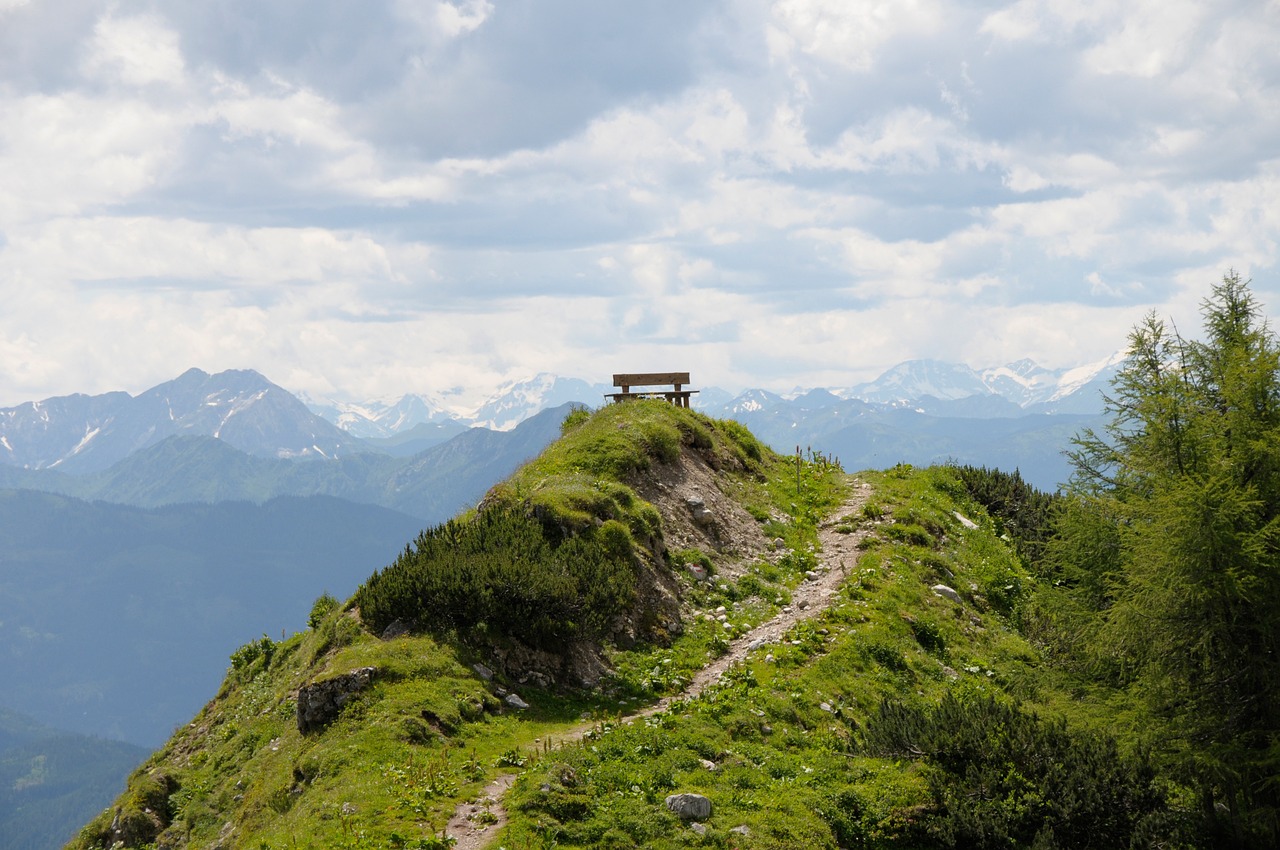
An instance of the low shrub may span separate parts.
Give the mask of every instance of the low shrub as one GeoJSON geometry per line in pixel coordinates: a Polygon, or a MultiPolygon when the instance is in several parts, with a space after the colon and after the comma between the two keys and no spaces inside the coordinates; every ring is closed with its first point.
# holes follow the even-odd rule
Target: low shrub
{"type": "Polygon", "coordinates": [[[1155,826],[1169,821],[1168,805],[1156,782],[1154,769],[1145,755],[1122,756],[1114,739],[1068,728],[1064,720],[1046,720],[985,695],[961,700],[949,692],[935,709],[885,700],[863,731],[866,751],[882,757],[923,762],[933,804],[923,815],[924,832],[933,839],[918,846],[985,848],[1126,848],[1139,834],[1148,841],[1155,826]]]}
{"type": "Polygon", "coordinates": [[[575,639],[597,639],[604,635],[610,622],[634,600],[635,571],[628,527],[615,520],[584,527],[579,533],[557,540],[539,520],[510,508],[498,507],[483,511],[469,521],[452,521],[425,532],[390,566],[374,575],[358,590],[355,598],[365,625],[377,633],[397,619],[416,623],[429,630],[463,633],[482,627],[489,632],[512,637],[534,647],[557,651],[575,639]]]}

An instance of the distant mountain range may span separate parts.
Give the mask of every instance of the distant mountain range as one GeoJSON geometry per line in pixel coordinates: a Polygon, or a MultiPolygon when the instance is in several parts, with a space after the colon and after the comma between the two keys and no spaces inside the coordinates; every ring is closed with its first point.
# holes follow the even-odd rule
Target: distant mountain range
{"type": "MultiPolygon", "coordinates": [[[[122,392],[56,397],[0,410],[0,486],[19,486],[140,505],[225,499],[263,500],[274,496],[324,494],[389,507],[432,521],[441,520],[511,469],[555,437],[557,422],[541,421],[507,443],[500,437],[543,412],[574,402],[598,407],[612,386],[544,373],[506,385],[480,407],[462,414],[430,396],[406,394],[394,402],[302,400],[250,369],[209,374],[194,369],[135,397],[122,392]],[[448,481],[435,475],[439,459],[447,459],[448,481]],[[465,484],[462,500],[445,492],[465,484]]],[[[734,395],[713,386],[701,389],[694,406],[713,417],[741,420],[777,449],[787,451],[801,444],[840,456],[849,467],[952,460],[1019,469],[1039,487],[1054,489],[1069,473],[1062,451],[1080,425],[1093,423],[1102,410],[1102,395],[1122,359],[1118,356],[1076,369],[1047,370],[1028,360],[978,371],[962,364],[928,360],[905,361],[864,385],[777,393],[756,389],[734,395]]]]}
{"type": "MultiPolygon", "coordinates": [[[[796,390],[782,395],[752,388],[736,395],[716,386],[702,387],[694,399],[694,407],[717,418],[733,418],[763,393],[786,404],[819,391],[843,400],[863,401],[871,405],[917,409],[947,417],[1002,418],[1044,414],[1096,415],[1102,411],[1101,391],[1106,389],[1123,359],[1119,353],[1103,361],[1068,369],[1048,370],[1026,359],[1002,366],[982,369],[937,360],[913,360],[896,365],[871,382],[849,386],[796,390]]],[[[573,402],[597,408],[615,387],[541,372],[530,379],[506,383],[486,402],[470,412],[450,408],[432,396],[406,395],[395,401],[341,402],[304,399],[311,411],[355,436],[384,440],[424,425],[481,427],[506,431],[539,411],[573,402]]]]}
{"type": "Polygon", "coordinates": [[[334,458],[366,449],[354,436],[310,412],[300,400],[254,371],[228,371],[215,375],[192,369],[135,397],[119,391],[95,396],[79,394],[36,401],[0,410],[0,462],[31,469],[55,469],[72,474],[102,471],[128,456],[175,436],[192,435],[211,436],[250,455],[286,458],[334,458]]]}

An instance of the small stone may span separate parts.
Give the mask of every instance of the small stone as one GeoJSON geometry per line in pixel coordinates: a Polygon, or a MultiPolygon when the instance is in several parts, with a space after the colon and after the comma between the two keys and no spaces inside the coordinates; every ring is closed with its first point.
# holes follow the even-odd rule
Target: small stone
{"type": "Polygon", "coordinates": [[[775,661],[775,657],[771,652],[765,656],[765,661],[771,663],[775,661]]]}
{"type": "Polygon", "coordinates": [[[732,631],[734,627],[732,623],[728,622],[724,622],[723,625],[724,629],[729,630],[727,631],[732,631]]]}
{"type": "Polygon", "coordinates": [[[762,638],[758,638],[750,642],[747,647],[747,651],[754,651],[766,645],[766,640],[762,638]]]}
{"type": "Polygon", "coordinates": [[[773,546],[775,550],[782,550],[785,546],[785,541],[782,537],[778,537],[773,540],[773,546]]]}
{"type": "Polygon", "coordinates": [[[697,822],[695,822],[690,825],[690,830],[701,836],[705,836],[707,832],[707,825],[697,822]]]}
{"type": "Polygon", "coordinates": [[[949,599],[957,603],[963,603],[960,595],[952,588],[943,584],[936,584],[931,589],[935,594],[949,599]]]}
{"type": "Polygon", "coordinates": [[[665,804],[668,809],[683,820],[692,821],[702,821],[711,815],[712,808],[711,801],[703,795],[691,793],[673,794],[665,798],[665,804]]]}
{"type": "Polygon", "coordinates": [[[744,836],[748,836],[752,833],[747,825],[740,825],[729,830],[731,833],[735,833],[744,836]]]}
{"type": "Polygon", "coordinates": [[[705,759],[701,759],[700,763],[703,768],[709,771],[715,771],[718,769],[718,765],[714,762],[710,760],[705,759]]]}
{"type": "Polygon", "coordinates": [[[830,713],[833,711],[832,707],[829,703],[824,701],[825,702],[820,703],[819,708],[825,712],[830,713]]]}
{"type": "Polygon", "coordinates": [[[518,695],[513,693],[507,695],[504,699],[505,704],[513,708],[520,710],[524,710],[529,708],[529,705],[518,695]]]}
{"type": "Polygon", "coordinates": [[[493,680],[494,672],[481,663],[472,664],[472,670],[486,682],[493,680]]]}

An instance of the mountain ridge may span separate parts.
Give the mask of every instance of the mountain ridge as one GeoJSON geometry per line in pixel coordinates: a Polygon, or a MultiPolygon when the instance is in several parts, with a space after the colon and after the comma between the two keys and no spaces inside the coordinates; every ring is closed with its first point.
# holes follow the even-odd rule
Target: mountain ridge
{"type": "Polygon", "coordinates": [[[1040,583],[1017,549],[1036,535],[1050,502],[1010,477],[971,469],[909,467],[849,476],[818,452],[786,458],[768,450],[743,426],[655,401],[571,413],[561,439],[486,496],[477,510],[418,537],[393,564],[369,577],[348,603],[316,604],[308,631],[277,642],[267,637],[242,646],[215,697],[136,773],[117,803],[84,828],[71,848],[253,846],[267,850],[334,845],[419,848],[520,846],[680,848],[694,843],[725,847],[967,846],[998,828],[1026,846],[1079,846],[1105,822],[1107,839],[1124,846],[1132,835],[1164,839],[1182,815],[1139,753],[1121,749],[1098,729],[1125,713],[1072,679],[1019,631],[1019,615],[1040,583]],[[965,474],[1032,500],[997,518],[977,500],[965,474]],[[912,745],[935,722],[941,736],[962,741],[935,753],[912,745]],[[788,615],[776,632],[763,626],[788,615]]]}

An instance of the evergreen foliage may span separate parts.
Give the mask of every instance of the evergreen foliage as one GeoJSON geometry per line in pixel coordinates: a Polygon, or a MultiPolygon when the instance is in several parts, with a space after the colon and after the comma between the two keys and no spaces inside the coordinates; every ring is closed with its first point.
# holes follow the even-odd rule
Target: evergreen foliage
{"type": "Polygon", "coordinates": [[[544,525],[533,517],[505,507],[493,507],[467,520],[454,520],[424,532],[392,565],[370,577],[354,597],[364,623],[377,633],[395,620],[416,623],[431,631],[467,634],[485,630],[515,638],[535,648],[560,649],[574,639],[599,639],[636,593],[629,531],[614,519],[553,544],[544,525]]]}
{"type": "Polygon", "coordinates": [[[1053,531],[1053,517],[1058,496],[1040,491],[1025,481],[1018,470],[1008,473],[995,469],[965,465],[955,466],[956,472],[970,497],[983,506],[997,523],[997,534],[1009,534],[1019,553],[1027,563],[1034,564],[1041,560],[1045,546],[1053,531]]]}
{"type": "Polygon", "coordinates": [[[1174,825],[1150,762],[1143,756],[1123,757],[1113,739],[1069,729],[1063,720],[1047,721],[986,695],[963,700],[948,692],[934,709],[885,700],[863,733],[867,752],[880,757],[923,761],[933,804],[917,826],[916,846],[975,848],[979,850],[1074,848],[1081,850],[1150,845],[1155,838],[1168,839],[1174,825]]]}
{"type": "Polygon", "coordinates": [[[1110,420],[1103,433],[1085,432],[1077,441],[1072,511],[1064,516],[1054,561],[1072,564],[1073,579],[1085,587],[1099,617],[1092,649],[1141,694],[1156,716],[1166,721],[1182,777],[1200,790],[1203,816],[1217,834],[1216,845],[1272,847],[1280,843],[1280,592],[1280,348],[1245,280],[1230,272],[1203,303],[1204,340],[1187,339],[1151,314],[1130,333],[1130,354],[1107,401],[1110,420]]]}

